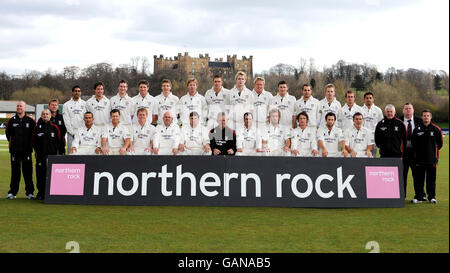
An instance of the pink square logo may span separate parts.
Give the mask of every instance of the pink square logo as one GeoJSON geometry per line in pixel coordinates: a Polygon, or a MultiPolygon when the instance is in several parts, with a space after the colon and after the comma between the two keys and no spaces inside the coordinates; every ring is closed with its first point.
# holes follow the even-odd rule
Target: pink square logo
{"type": "Polygon", "coordinates": [[[51,176],[50,185],[50,195],[84,195],[84,184],[85,168],[85,164],[52,164],[51,176]]]}
{"type": "Polygon", "coordinates": [[[373,167],[365,166],[366,176],[366,188],[367,198],[370,199],[384,198],[393,199],[400,198],[399,182],[398,175],[398,167],[379,166],[373,167]]]}

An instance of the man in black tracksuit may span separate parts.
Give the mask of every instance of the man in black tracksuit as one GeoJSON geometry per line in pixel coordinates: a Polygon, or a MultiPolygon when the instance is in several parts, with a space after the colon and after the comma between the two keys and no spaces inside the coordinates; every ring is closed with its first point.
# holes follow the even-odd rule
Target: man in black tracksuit
{"type": "Polygon", "coordinates": [[[212,151],[212,155],[235,155],[237,149],[236,144],[236,136],[235,131],[230,128],[226,126],[226,117],[225,113],[218,113],[218,126],[210,131],[209,136],[210,142],[210,146],[212,151]]]}
{"type": "Polygon", "coordinates": [[[433,204],[437,204],[436,195],[436,172],[439,155],[439,151],[443,145],[443,137],[441,129],[437,126],[430,122],[432,117],[430,110],[424,110],[422,113],[423,124],[416,127],[413,132],[412,142],[415,152],[416,178],[414,181],[415,196],[411,203],[420,203],[425,197],[424,187],[425,181],[425,175],[426,177],[426,192],[428,196],[428,201],[433,204]]]}
{"type": "Polygon", "coordinates": [[[10,119],[7,124],[5,133],[9,144],[9,150],[11,157],[11,179],[10,188],[7,199],[15,199],[18,192],[21,175],[21,167],[25,182],[25,189],[27,197],[30,199],[34,198],[33,194],[34,192],[34,187],[32,179],[32,147],[31,143],[33,130],[35,127],[35,120],[25,114],[26,103],[22,101],[18,101],[16,108],[16,115],[10,119]]]}
{"type": "Polygon", "coordinates": [[[47,161],[48,155],[54,155],[58,154],[58,150],[60,146],[60,142],[61,136],[60,132],[57,126],[50,121],[51,115],[50,111],[48,109],[44,109],[33,133],[33,147],[35,151],[36,161],[36,177],[37,181],[36,185],[38,190],[38,195],[37,193],[36,199],[43,200],[45,195],[45,188],[47,169],[47,161]]]}
{"type": "Polygon", "coordinates": [[[60,130],[61,136],[60,146],[58,148],[58,154],[63,155],[65,154],[65,137],[67,130],[64,122],[63,115],[60,114],[58,109],[59,105],[59,101],[57,99],[53,99],[49,102],[48,107],[51,112],[51,117],[50,121],[54,124],[57,125],[59,130],[60,130]]]}
{"type": "MultiPolygon", "coordinates": [[[[402,158],[407,141],[407,135],[405,126],[402,121],[395,117],[395,106],[388,104],[385,108],[385,115],[384,119],[379,122],[376,127],[375,132],[375,142],[380,151],[380,158],[390,158],[388,157],[402,158]]],[[[406,183],[404,183],[404,195],[406,198],[406,183]]]]}
{"type": "Polygon", "coordinates": [[[378,123],[375,130],[375,141],[376,145],[380,148],[380,157],[394,157],[401,158],[403,155],[403,151],[407,141],[406,128],[402,121],[395,117],[395,107],[392,105],[387,105],[385,111],[385,118],[378,123]]]}

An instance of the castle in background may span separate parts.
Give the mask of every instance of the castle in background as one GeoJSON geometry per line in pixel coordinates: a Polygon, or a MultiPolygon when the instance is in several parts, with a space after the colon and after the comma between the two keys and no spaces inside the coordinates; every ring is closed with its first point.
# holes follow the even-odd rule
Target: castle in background
{"type": "Polygon", "coordinates": [[[219,75],[223,77],[224,81],[228,81],[229,80],[234,81],[235,74],[239,71],[242,71],[246,73],[249,80],[253,78],[253,68],[252,64],[253,56],[247,57],[243,56],[241,60],[238,59],[236,55],[231,56],[227,54],[227,60],[223,62],[223,58],[216,59],[213,61],[210,60],[209,54],[199,54],[198,58],[189,56],[187,51],[183,55],[180,53],[173,58],[168,58],[161,55],[158,57],[154,54],[154,73],[169,71],[173,71],[179,73],[180,77],[187,78],[195,77],[196,78],[203,76],[207,76],[211,78],[215,75],[219,75]]]}

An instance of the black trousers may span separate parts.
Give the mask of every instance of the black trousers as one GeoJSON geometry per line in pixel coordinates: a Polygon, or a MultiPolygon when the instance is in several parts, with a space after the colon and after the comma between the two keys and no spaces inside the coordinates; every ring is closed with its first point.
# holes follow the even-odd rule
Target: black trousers
{"type": "Polygon", "coordinates": [[[431,165],[416,164],[416,179],[414,180],[415,198],[420,200],[422,198],[426,196],[424,190],[425,180],[426,182],[426,192],[428,196],[428,201],[436,197],[436,174],[437,170],[436,165],[431,165]]]}
{"type": "Polygon", "coordinates": [[[26,195],[34,193],[34,186],[32,178],[33,169],[32,164],[32,158],[31,154],[17,153],[11,155],[11,176],[10,189],[8,193],[15,195],[17,195],[21,178],[22,172],[24,178],[26,195]]]}
{"type": "Polygon", "coordinates": [[[46,176],[47,172],[47,156],[43,157],[38,157],[36,160],[36,178],[37,182],[36,184],[38,191],[38,195],[44,197],[45,195],[46,176]]]}
{"type": "Polygon", "coordinates": [[[408,175],[409,169],[411,169],[413,180],[414,182],[416,179],[416,166],[414,158],[414,152],[409,150],[408,148],[405,152],[405,155],[402,160],[403,166],[403,174],[405,198],[406,198],[407,192],[407,185],[408,175]]]}

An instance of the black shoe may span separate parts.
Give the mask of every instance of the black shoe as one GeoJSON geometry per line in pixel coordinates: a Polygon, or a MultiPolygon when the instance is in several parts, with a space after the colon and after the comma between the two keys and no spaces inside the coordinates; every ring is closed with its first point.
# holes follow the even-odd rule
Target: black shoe
{"type": "Polygon", "coordinates": [[[35,199],[38,200],[44,200],[44,197],[43,196],[38,194],[35,199]]]}
{"type": "Polygon", "coordinates": [[[422,197],[421,200],[422,202],[426,202],[429,200],[425,197],[422,197]]]}

